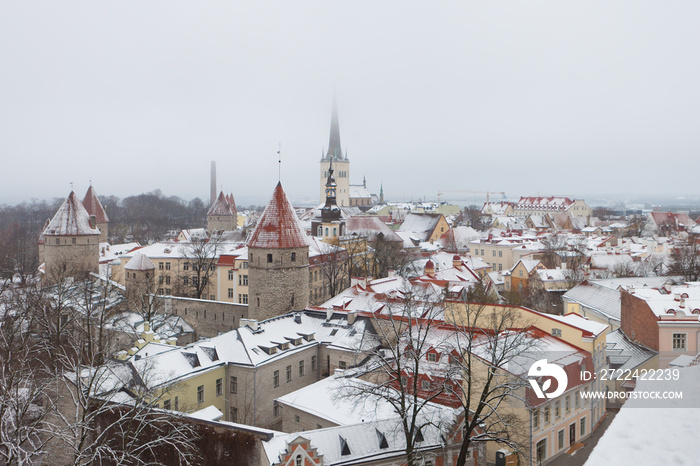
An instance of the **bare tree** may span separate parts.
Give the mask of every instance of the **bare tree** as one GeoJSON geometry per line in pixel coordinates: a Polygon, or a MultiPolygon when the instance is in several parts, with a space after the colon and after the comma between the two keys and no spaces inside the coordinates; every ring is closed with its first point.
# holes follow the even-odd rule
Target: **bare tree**
{"type": "Polygon", "coordinates": [[[215,272],[220,244],[216,236],[208,239],[194,239],[188,244],[184,248],[183,252],[186,269],[181,272],[181,277],[185,294],[198,299],[205,299],[209,297],[206,295],[210,285],[211,279],[215,272]]]}
{"type": "Polygon", "coordinates": [[[335,296],[341,291],[348,287],[350,282],[349,267],[349,260],[347,251],[335,244],[321,243],[321,273],[323,277],[323,282],[324,296],[331,297],[335,296]]]}
{"type": "Polygon", "coordinates": [[[696,281],[700,280],[700,235],[690,233],[685,243],[674,248],[671,253],[671,263],[668,274],[682,276],[687,281],[696,281]]]}
{"type": "Polygon", "coordinates": [[[418,464],[420,456],[417,448],[421,430],[430,424],[435,424],[441,421],[428,414],[429,403],[440,399],[445,392],[444,379],[426,377],[426,367],[431,349],[440,345],[433,330],[442,323],[442,305],[417,296],[418,288],[403,290],[401,298],[387,303],[382,313],[375,315],[373,322],[380,345],[370,352],[369,363],[358,368],[357,374],[370,383],[354,378],[346,379],[342,395],[354,397],[359,403],[385,402],[391,405],[401,421],[401,427],[405,441],[406,465],[418,464]]]}
{"type": "Polygon", "coordinates": [[[521,452],[526,446],[517,434],[523,431],[522,419],[513,413],[511,404],[525,403],[524,391],[527,385],[526,381],[508,372],[505,368],[523,354],[537,348],[537,342],[525,329],[529,326],[517,309],[503,306],[485,306],[481,304],[463,303],[460,307],[452,308],[447,315],[456,323],[453,350],[460,355],[453,359],[451,379],[460,383],[445,384],[452,392],[453,398],[460,401],[465,413],[460,452],[456,465],[462,466],[466,464],[470,446],[477,441],[495,441],[521,452]]]}
{"type": "Polygon", "coordinates": [[[35,287],[20,287],[10,286],[0,292],[0,464],[33,464],[47,455],[47,444],[52,438],[47,423],[47,416],[51,408],[51,401],[47,394],[50,382],[46,368],[40,358],[40,352],[30,332],[35,314],[36,300],[39,295],[35,287]]]}

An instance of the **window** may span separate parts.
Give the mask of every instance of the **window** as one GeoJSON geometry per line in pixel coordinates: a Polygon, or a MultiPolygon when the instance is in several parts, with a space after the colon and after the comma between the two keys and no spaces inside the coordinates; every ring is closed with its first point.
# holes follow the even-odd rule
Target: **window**
{"type": "Polygon", "coordinates": [[[586,433],[586,419],[584,416],[580,421],[580,436],[583,437],[586,433]]]}
{"type": "Polygon", "coordinates": [[[234,292],[233,288],[228,288],[228,298],[233,298],[234,292]]]}
{"type": "Polygon", "coordinates": [[[498,251],[498,257],[502,257],[502,251],[498,251]]]}
{"type": "Polygon", "coordinates": [[[302,459],[301,455],[298,455],[295,460],[295,466],[302,466],[302,459]]]}
{"type": "Polygon", "coordinates": [[[557,437],[558,443],[558,450],[560,450],[564,448],[564,430],[560,430],[558,433],[557,437]]]}
{"type": "Polygon", "coordinates": [[[174,401],[174,410],[177,411],[179,410],[179,397],[177,396],[175,396],[174,401]]]}
{"type": "Polygon", "coordinates": [[[437,360],[437,354],[433,353],[428,353],[427,358],[429,362],[436,362],[437,360]]]}
{"type": "Polygon", "coordinates": [[[538,429],[539,427],[539,410],[535,410],[532,415],[532,421],[533,429],[538,429]]]}
{"type": "Polygon", "coordinates": [[[273,374],[273,387],[279,387],[279,370],[275,370],[273,374]]]}
{"type": "MultiPolygon", "coordinates": [[[[248,295],[246,294],[239,294],[239,303],[242,304],[248,304],[248,295]]],[[[258,299],[258,307],[259,305],[259,297],[258,299]]]]}
{"type": "Polygon", "coordinates": [[[674,333],[673,336],[673,350],[685,350],[686,348],[686,334],[682,333],[674,333]]]}
{"type": "Polygon", "coordinates": [[[561,401],[557,400],[554,405],[555,418],[559,418],[561,413],[560,412],[560,402],[561,401]]]}
{"type": "Polygon", "coordinates": [[[272,263],[272,261],[273,263],[272,254],[267,254],[267,263],[272,263]]]}
{"type": "Polygon", "coordinates": [[[339,367],[341,370],[345,370],[347,366],[345,361],[339,361],[339,367]]]}
{"type": "Polygon", "coordinates": [[[158,282],[159,284],[163,284],[164,280],[164,278],[162,275],[158,277],[158,282]]]}
{"type": "Polygon", "coordinates": [[[275,418],[280,416],[280,406],[277,401],[273,402],[273,415],[275,418]]]}
{"type": "Polygon", "coordinates": [[[311,371],[316,371],[316,356],[314,355],[312,356],[311,357],[311,371]]]}
{"type": "Polygon", "coordinates": [[[163,270],[164,268],[164,264],[163,262],[159,262],[159,270],[163,270]]]}
{"type": "Polygon", "coordinates": [[[549,424],[550,420],[550,407],[548,406],[547,405],[544,409],[543,414],[543,418],[544,424],[549,424]]]}
{"type": "Polygon", "coordinates": [[[229,270],[228,273],[228,280],[231,281],[234,279],[234,272],[233,270],[229,270]]]}
{"type": "Polygon", "coordinates": [[[575,409],[579,409],[580,405],[580,392],[581,391],[577,390],[574,395],[575,400],[574,398],[575,409]]]}
{"type": "Polygon", "coordinates": [[[545,460],[547,456],[547,443],[546,439],[543,439],[536,444],[536,459],[538,463],[538,464],[545,460]]]}
{"type": "Polygon", "coordinates": [[[169,295],[171,294],[171,290],[170,288],[166,288],[165,290],[165,294],[169,295]]]}
{"type": "Polygon", "coordinates": [[[305,369],[304,366],[304,361],[302,360],[300,361],[299,362],[299,377],[304,376],[305,369]]]}
{"type": "Polygon", "coordinates": [[[300,419],[299,415],[295,415],[294,418],[295,423],[299,423],[300,421],[300,419]]]}
{"type": "MultiPolygon", "coordinates": [[[[248,262],[246,261],[247,262],[242,262],[241,266],[239,267],[242,269],[247,269],[248,267],[248,262]]],[[[251,257],[252,259],[252,254],[251,257]]]]}
{"type": "Polygon", "coordinates": [[[165,279],[165,284],[169,285],[171,282],[171,278],[170,276],[166,276],[165,279]]]}
{"type": "Polygon", "coordinates": [[[565,398],[565,413],[569,413],[570,411],[570,395],[567,395],[565,398]]]}
{"type": "Polygon", "coordinates": [[[184,263],[183,264],[183,271],[188,271],[189,269],[189,264],[190,263],[186,262],[184,263]]]}
{"type": "Polygon", "coordinates": [[[197,402],[199,403],[203,403],[204,401],[204,385],[201,385],[197,387],[197,402]]]}
{"type": "Polygon", "coordinates": [[[238,412],[237,407],[230,407],[230,421],[233,422],[237,422],[238,418],[238,412]]]}
{"type": "Polygon", "coordinates": [[[555,337],[560,337],[562,336],[562,332],[561,329],[557,328],[553,328],[551,332],[551,335],[555,337]]]}
{"type": "Polygon", "coordinates": [[[224,379],[220,378],[216,380],[216,395],[219,396],[223,394],[223,380],[224,379]]]}
{"type": "Polygon", "coordinates": [[[294,262],[296,261],[296,252],[292,252],[291,255],[291,261],[294,262]]]}
{"type": "Polygon", "coordinates": [[[171,270],[171,266],[170,262],[166,262],[165,265],[165,270],[171,270]]]}
{"type": "Polygon", "coordinates": [[[248,286],[248,275],[239,275],[239,285],[242,286],[248,286]]]}
{"type": "Polygon", "coordinates": [[[493,257],[496,257],[496,252],[494,249],[492,252],[493,257]]]}
{"type": "Polygon", "coordinates": [[[286,381],[287,383],[291,381],[292,379],[292,367],[293,366],[290,365],[286,366],[286,381]]]}
{"type": "Polygon", "coordinates": [[[429,390],[430,388],[430,382],[426,380],[422,380],[421,383],[421,389],[424,390],[429,390]]]}
{"type": "Polygon", "coordinates": [[[171,410],[171,400],[169,399],[167,400],[165,400],[163,404],[163,409],[167,410],[171,410]]]}
{"type": "Polygon", "coordinates": [[[230,393],[235,394],[237,394],[237,377],[235,376],[231,376],[230,379],[230,393]]]}

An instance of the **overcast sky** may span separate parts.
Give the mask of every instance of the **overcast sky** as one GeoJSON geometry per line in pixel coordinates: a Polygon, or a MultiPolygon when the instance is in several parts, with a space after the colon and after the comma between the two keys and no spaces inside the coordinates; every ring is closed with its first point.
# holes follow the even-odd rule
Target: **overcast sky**
{"type": "Polygon", "coordinates": [[[41,1],[0,3],[0,205],[32,198],[66,197],[72,181],[81,197],[92,179],[98,194],[125,196],[159,189],[168,195],[209,198],[209,161],[218,161],[218,184],[244,202],[269,198],[277,181],[277,147],[282,144],[282,184],[293,199],[315,199],[318,195],[319,157],[328,144],[332,95],[337,94],[342,144],[351,161],[351,182],[360,183],[364,174],[372,193],[383,183],[387,199],[435,197],[438,190],[504,190],[509,196],[545,194],[580,196],[595,193],[698,196],[700,133],[700,62],[698,58],[700,1],[621,1],[321,1],[41,1]]]}

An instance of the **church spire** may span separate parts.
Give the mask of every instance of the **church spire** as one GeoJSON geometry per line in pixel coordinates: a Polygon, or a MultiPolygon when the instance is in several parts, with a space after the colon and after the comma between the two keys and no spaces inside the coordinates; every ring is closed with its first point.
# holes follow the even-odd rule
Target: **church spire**
{"type": "Polygon", "coordinates": [[[332,111],[330,134],[328,150],[326,157],[326,159],[339,160],[343,160],[343,155],[341,147],[339,127],[337,107],[337,100],[334,96],[332,111]]]}
{"type": "Polygon", "coordinates": [[[335,180],[332,159],[331,159],[327,177],[325,193],[326,195],[326,201],[324,206],[321,210],[322,221],[327,222],[340,219],[340,210],[337,205],[336,190],[337,186],[335,180]]]}

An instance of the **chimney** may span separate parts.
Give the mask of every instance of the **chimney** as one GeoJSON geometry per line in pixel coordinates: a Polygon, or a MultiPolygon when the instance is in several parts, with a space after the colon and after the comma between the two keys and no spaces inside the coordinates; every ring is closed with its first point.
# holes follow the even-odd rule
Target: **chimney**
{"type": "Polygon", "coordinates": [[[294,322],[298,324],[301,324],[302,322],[302,318],[301,313],[298,313],[298,312],[294,314],[294,322]]]}
{"type": "Polygon", "coordinates": [[[326,312],[326,321],[330,321],[332,319],[333,315],[333,310],[331,309],[327,309],[326,312]]]}
{"type": "Polygon", "coordinates": [[[260,330],[259,329],[259,324],[257,320],[253,319],[249,319],[241,318],[240,321],[240,327],[238,328],[246,326],[250,328],[254,331],[260,330]]]}
{"type": "Polygon", "coordinates": [[[213,205],[217,198],[216,193],[216,163],[215,161],[211,161],[211,175],[210,198],[210,205],[213,205]]]}
{"type": "Polygon", "coordinates": [[[355,321],[357,316],[357,312],[356,311],[352,311],[348,313],[347,317],[348,323],[349,325],[353,325],[355,321]]]}
{"type": "Polygon", "coordinates": [[[452,262],[453,268],[460,269],[462,265],[462,261],[459,255],[455,255],[453,256],[453,260],[452,262]]]}

